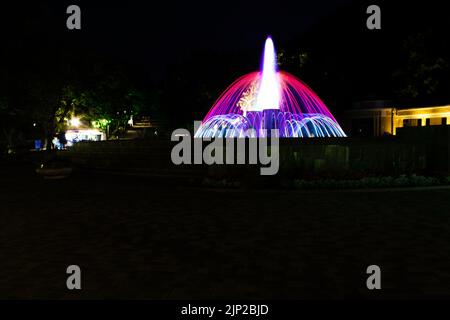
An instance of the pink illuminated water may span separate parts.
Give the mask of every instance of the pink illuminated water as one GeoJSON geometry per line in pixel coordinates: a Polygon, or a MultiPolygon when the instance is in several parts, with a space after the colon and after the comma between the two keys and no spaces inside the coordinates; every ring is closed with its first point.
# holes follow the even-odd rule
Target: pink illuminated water
{"type": "Polygon", "coordinates": [[[263,72],[253,72],[240,77],[227,88],[214,104],[203,120],[202,125],[196,133],[196,137],[238,137],[243,136],[243,132],[250,129],[255,129],[258,137],[264,136],[264,129],[279,129],[281,137],[344,137],[345,134],[323,101],[316,95],[314,91],[298,78],[286,72],[276,70],[276,55],[272,39],[268,38],[265,44],[263,67],[263,72]]]}

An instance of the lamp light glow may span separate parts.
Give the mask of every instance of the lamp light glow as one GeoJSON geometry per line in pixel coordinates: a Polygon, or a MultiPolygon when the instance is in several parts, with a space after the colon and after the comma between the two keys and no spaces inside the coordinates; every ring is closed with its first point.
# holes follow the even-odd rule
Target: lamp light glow
{"type": "Polygon", "coordinates": [[[73,117],[72,119],[71,117],[70,124],[71,126],[75,127],[79,127],[81,123],[80,119],[77,117],[73,117]]]}

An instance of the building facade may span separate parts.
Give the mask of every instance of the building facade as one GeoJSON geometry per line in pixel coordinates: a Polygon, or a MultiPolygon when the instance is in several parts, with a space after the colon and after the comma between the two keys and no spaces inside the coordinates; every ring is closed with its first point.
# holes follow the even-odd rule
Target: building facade
{"type": "Polygon", "coordinates": [[[450,105],[413,108],[398,108],[388,101],[372,101],[368,102],[357,103],[353,109],[346,111],[343,121],[344,129],[349,136],[364,136],[368,137],[373,136],[396,135],[398,128],[406,127],[444,125],[450,124],[450,105]]]}

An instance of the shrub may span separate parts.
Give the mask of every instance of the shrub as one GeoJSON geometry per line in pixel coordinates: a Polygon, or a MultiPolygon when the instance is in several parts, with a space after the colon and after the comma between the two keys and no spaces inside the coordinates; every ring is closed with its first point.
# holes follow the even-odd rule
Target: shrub
{"type": "Polygon", "coordinates": [[[413,175],[411,176],[401,175],[395,178],[390,176],[384,177],[367,177],[359,179],[344,180],[346,179],[338,180],[333,179],[307,180],[302,179],[294,180],[293,187],[299,189],[346,189],[369,188],[382,188],[403,187],[416,186],[414,187],[426,186],[439,185],[443,183],[446,184],[450,184],[450,177],[448,177],[442,181],[435,177],[429,177],[413,175]]]}

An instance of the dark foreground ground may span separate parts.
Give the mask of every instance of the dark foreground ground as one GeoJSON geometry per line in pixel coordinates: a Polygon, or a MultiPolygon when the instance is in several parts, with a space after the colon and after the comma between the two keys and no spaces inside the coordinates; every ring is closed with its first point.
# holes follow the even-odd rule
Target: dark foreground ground
{"type": "Polygon", "coordinates": [[[450,298],[450,190],[361,192],[221,190],[179,187],[172,183],[125,177],[111,177],[78,174],[67,180],[51,181],[37,178],[30,168],[1,165],[0,173],[0,298],[149,298],[153,299],[216,298],[450,298]],[[366,290],[366,267],[373,263],[382,268],[382,291],[375,292],[366,290]],[[77,263],[82,269],[82,291],[71,292],[66,289],[66,267],[77,263]]]}

